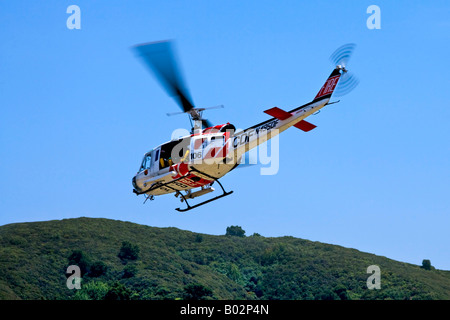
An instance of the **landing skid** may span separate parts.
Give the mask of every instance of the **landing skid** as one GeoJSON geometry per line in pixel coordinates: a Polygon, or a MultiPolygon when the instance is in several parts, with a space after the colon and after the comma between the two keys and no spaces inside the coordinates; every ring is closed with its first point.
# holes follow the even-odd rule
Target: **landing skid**
{"type": "Polygon", "coordinates": [[[180,194],[182,197],[187,206],[188,207],[183,209],[179,208],[174,209],[180,212],[185,212],[193,209],[219,199],[220,198],[227,196],[233,193],[233,191],[227,192],[225,190],[219,180],[206,174],[195,169],[192,171],[196,171],[208,177],[218,183],[221,188],[223,192],[223,194],[192,206],[190,205],[189,204],[185,196],[180,192],[180,194]]]}
{"type": "MultiPolygon", "coordinates": [[[[193,209],[206,204],[210,202],[214,201],[218,199],[229,195],[233,193],[233,191],[229,191],[231,192],[225,192],[221,195],[205,201],[195,205],[190,206],[186,199],[184,200],[187,206],[188,207],[183,209],[179,208],[174,209],[180,212],[185,212],[193,209]]],[[[184,196],[183,197],[184,199],[184,196]]]]}

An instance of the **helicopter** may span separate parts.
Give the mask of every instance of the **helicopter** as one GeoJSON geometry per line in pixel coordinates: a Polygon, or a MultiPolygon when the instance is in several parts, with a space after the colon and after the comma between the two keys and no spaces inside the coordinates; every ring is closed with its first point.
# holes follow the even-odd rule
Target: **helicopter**
{"type": "Polygon", "coordinates": [[[161,144],[146,153],[136,174],[132,179],[133,191],[136,195],[144,195],[147,200],[154,200],[155,196],[174,193],[187,207],[174,210],[185,212],[230,195],[234,191],[226,191],[219,179],[240,165],[242,158],[247,152],[291,127],[307,132],[317,127],[304,119],[328,105],[339,102],[329,102],[333,94],[342,96],[353,90],[359,82],[354,75],[349,72],[346,67],[355,47],[352,43],[341,46],[329,58],[335,67],[312,101],[288,111],[275,107],[263,111],[272,118],[242,130],[237,130],[233,124],[229,123],[214,125],[209,120],[202,117],[205,110],[224,107],[199,108],[194,106],[182,78],[174,56],[173,41],[165,40],[155,42],[140,44],[133,47],[138,56],[153,73],[164,89],[178,104],[182,111],[167,115],[187,114],[191,123],[190,134],[161,144]],[[222,194],[193,205],[187,201],[215,191],[214,182],[220,187],[222,194]]]}

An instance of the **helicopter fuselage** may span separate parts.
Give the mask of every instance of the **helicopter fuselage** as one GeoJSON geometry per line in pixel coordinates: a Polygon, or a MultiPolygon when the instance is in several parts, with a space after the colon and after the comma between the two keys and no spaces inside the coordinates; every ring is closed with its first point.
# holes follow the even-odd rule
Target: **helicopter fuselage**
{"type": "Polygon", "coordinates": [[[310,125],[303,119],[323,108],[329,102],[330,98],[326,96],[321,99],[317,99],[312,102],[287,112],[277,108],[266,110],[266,113],[275,115],[275,117],[244,130],[235,131],[234,126],[229,124],[220,125],[195,132],[191,135],[172,141],[163,144],[146,153],[138,172],[133,178],[134,193],[139,194],[147,194],[149,197],[183,191],[187,192],[189,197],[192,189],[201,188],[200,192],[191,195],[202,195],[209,192],[209,188],[215,181],[228,173],[239,165],[242,157],[245,153],[272,138],[290,127],[295,126],[305,131],[310,131],[299,126],[302,121],[310,125]],[[272,109],[281,110],[285,114],[279,114],[272,109]]]}

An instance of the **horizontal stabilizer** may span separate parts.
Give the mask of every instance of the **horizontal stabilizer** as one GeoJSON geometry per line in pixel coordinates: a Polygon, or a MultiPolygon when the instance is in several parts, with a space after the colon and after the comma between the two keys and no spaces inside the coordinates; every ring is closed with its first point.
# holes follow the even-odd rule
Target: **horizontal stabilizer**
{"type": "Polygon", "coordinates": [[[295,126],[297,128],[306,132],[307,132],[317,127],[315,125],[308,122],[304,120],[302,120],[293,126],[295,126]]]}
{"type": "Polygon", "coordinates": [[[285,120],[292,116],[292,114],[281,109],[277,107],[274,107],[270,109],[264,111],[265,113],[270,115],[280,120],[285,120]]]}

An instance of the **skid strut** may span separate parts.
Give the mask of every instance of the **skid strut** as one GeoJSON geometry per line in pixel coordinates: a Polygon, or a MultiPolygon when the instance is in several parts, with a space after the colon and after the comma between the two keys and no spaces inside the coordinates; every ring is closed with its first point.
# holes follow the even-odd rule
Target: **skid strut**
{"type": "Polygon", "coordinates": [[[208,175],[196,169],[192,168],[192,171],[195,171],[213,180],[218,183],[221,188],[223,192],[222,194],[218,196],[202,202],[192,206],[190,205],[189,204],[185,196],[180,192],[180,194],[182,197],[187,206],[188,207],[183,209],[179,208],[175,209],[180,212],[185,212],[193,209],[218,199],[229,195],[233,193],[233,191],[227,192],[226,192],[224,188],[218,179],[208,175]]]}

